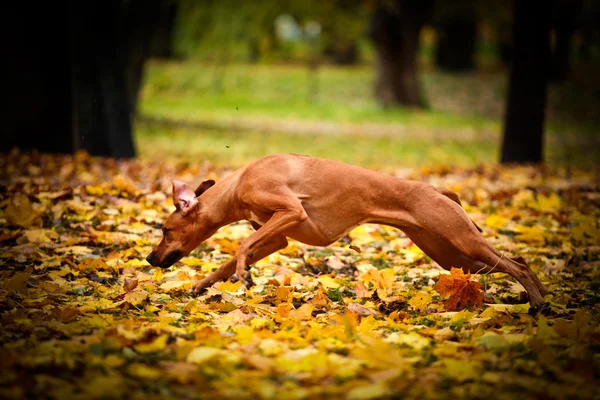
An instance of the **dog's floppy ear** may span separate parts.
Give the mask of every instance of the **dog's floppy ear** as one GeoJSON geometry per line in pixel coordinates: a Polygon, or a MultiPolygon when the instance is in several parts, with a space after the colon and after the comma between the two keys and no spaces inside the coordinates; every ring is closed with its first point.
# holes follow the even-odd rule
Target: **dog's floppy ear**
{"type": "Polygon", "coordinates": [[[215,184],[215,181],[213,180],[207,180],[203,182],[202,182],[195,191],[195,195],[198,196],[199,196],[215,184]]]}
{"type": "Polygon", "coordinates": [[[173,187],[173,203],[183,216],[187,215],[188,213],[198,205],[198,201],[193,190],[187,183],[177,180],[171,180],[173,187]]]}

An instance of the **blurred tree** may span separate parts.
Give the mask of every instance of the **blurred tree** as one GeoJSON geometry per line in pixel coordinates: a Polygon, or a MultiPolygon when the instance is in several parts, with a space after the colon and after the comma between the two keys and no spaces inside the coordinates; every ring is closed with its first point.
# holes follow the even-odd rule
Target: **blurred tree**
{"type": "Polygon", "coordinates": [[[435,56],[437,66],[445,70],[457,72],[468,71],[474,69],[474,56],[477,37],[477,15],[476,2],[473,0],[448,0],[441,2],[437,2],[435,10],[435,27],[438,34],[438,38],[435,56]]]}
{"type": "Polygon", "coordinates": [[[417,71],[417,54],[420,30],[430,16],[433,8],[433,0],[399,0],[389,1],[381,0],[377,2],[369,24],[369,35],[375,46],[377,54],[377,65],[375,89],[375,96],[384,106],[401,105],[416,107],[426,107],[421,91],[417,71]]]}
{"type": "Polygon", "coordinates": [[[573,35],[577,27],[578,19],[582,11],[583,5],[583,0],[554,0],[553,4],[552,23],[554,34],[554,45],[552,49],[550,77],[550,81],[563,81],[567,78],[569,73],[572,55],[572,47],[573,35]]]}
{"type": "Polygon", "coordinates": [[[547,81],[549,70],[551,3],[544,0],[514,0],[514,23],[513,27],[514,57],[510,73],[507,105],[501,155],[501,163],[522,162],[541,162],[543,158],[543,142],[547,81]]]}
{"type": "Polygon", "coordinates": [[[120,0],[86,1],[65,0],[61,2],[43,2],[32,8],[22,2],[7,10],[8,16],[3,27],[15,40],[8,41],[6,66],[10,80],[6,95],[11,100],[4,123],[7,139],[1,141],[0,150],[6,151],[14,147],[50,152],[70,153],[82,148],[94,155],[118,157],[133,157],[135,153],[132,137],[132,116],[135,111],[144,63],[148,56],[155,26],[167,0],[120,0]]]}

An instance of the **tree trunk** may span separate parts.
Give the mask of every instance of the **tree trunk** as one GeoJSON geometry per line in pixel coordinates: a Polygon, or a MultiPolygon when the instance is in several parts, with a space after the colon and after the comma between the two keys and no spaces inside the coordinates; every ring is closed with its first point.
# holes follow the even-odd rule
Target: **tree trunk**
{"type": "Polygon", "coordinates": [[[421,93],[417,72],[417,54],[420,30],[432,12],[433,0],[414,1],[408,0],[397,0],[392,3],[382,1],[378,6],[370,21],[369,34],[375,46],[377,54],[377,74],[375,86],[375,96],[384,106],[401,105],[416,107],[425,107],[425,102],[421,93]]]}
{"type": "MultiPolygon", "coordinates": [[[[460,10],[452,15],[442,15],[436,26],[438,33],[438,39],[435,56],[437,66],[442,69],[454,72],[460,72],[469,71],[474,69],[474,57],[477,34],[477,22],[474,9],[460,10]]],[[[467,3],[470,5],[475,6],[471,3],[467,3]]]]}
{"type": "Polygon", "coordinates": [[[2,140],[0,140],[0,151],[7,152],[13,148],[28,149],[36,148],[43,152],[71,152],[71,116],[69,111],[71,95],[69,87],[68,50],[67,46],[68,34],[65,24],[59,23],[64,19],[65,8],[52,2],[42,2],[34,7],[29,3],[17,2],[3,10],[3,22],[0,26],[0,33],[5,40],[3,41],[1,71],[3,82],[2,131],[2,140]],[[57,47],[57,43],[64,44],[57,47]]]}
{"type": "Polygon", "coordinates": [[[69,1],[69,16],[71,47],[71,54],[73,129],[74,149],[85,149],[93,155],[106,155],[119,158],[126,157],[133,157],[135,153],[132,136],[131,113],[131,100],[127,83],[128,63],[118,46],[119,41],[127,42],[119,33],[121,25],[121,2],[117,0],[104,0],[103,2],[69,1]]]}
{"type": "Polygon", "coordinates": [[[566,80],[569,74],[571,61],[573,35],[575,31],[578,17],[582,9],[583,5],[581,0],[555,0],[555,4],[553,20],[553,25],[555,36],[555,42],[552,50],[550,79],[551,81],[558,82],[566,80]]]}
{"type": "Polygon", "coordinates": [[[135,110],[144,61],[148,56],[150,40],[164,0],[117,0],[89,1],[66,0],[62,2],[43,2],[32,8],[30,4],[18,3],[7,11],[4,37],[11,37],[5,49],[7,72],[5,76],[10,77],[5,94],[10,99],[3,122],[7,139],[0,141],[0,151],[8,151],[14,147],[24,150],[36,149],[43,152],[58,153],[71,153],[82,148],[94,155],[120,157],[134,157],[135,151],[132,136],[132,115],[135,110]]]}
{"type": "Polygon", "coordinates": [[[174,33],[178,10],[178,2],[174,1],[160,1],[160,5],[155,29],[152,35],[152,39],[149,52],[149,56],[153,58],[170,59],[174,57],[173,47],[174,33]]]}
{"type": "Polygon", "coordinates": [[[551,4],[543,0],[515,0],[514,7],[514,24],[513,28],[514,48],[514,57],[510,74],[507,108],[501,155],[501,163],[518,162],[522,163],[531,162],[535,163],[543,161],[543,139],[549,54],[549,33],[551,14],[551,4]]]}

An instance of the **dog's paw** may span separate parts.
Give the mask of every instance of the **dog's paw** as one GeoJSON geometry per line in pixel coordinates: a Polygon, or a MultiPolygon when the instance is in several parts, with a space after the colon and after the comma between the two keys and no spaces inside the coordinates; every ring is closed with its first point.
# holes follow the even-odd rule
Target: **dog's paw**
{"type": "Polygon", "coordinates": [[[190,294],[193,295],[198,295],[200,294],[206,289],[207,285],[203,282],[199,282],[192,286],[192,287],[189,291],[190,294]]]}
{"type": "Polygon", "coordinates": [[[235,274],[229,279],[233,282],[236,282],[241,281],[244,286],[248,289],[254,286],[254,281],[253,283],[252,276],[248,273],[246,273],[244,278],[240,278],[235,274]]]}

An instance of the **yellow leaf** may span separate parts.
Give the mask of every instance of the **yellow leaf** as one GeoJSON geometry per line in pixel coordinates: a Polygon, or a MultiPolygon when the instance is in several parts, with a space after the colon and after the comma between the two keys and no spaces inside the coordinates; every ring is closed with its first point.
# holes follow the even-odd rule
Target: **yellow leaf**
{"type": "Polygon", "coordinates": [[[494,318],[499,315],[499,312],[493,307],[488,307],[478,316],[481,318],[494,318]]]}
{"type": "Polygon", "coordinates": [[[520,226],[516,229],[519,233],[516,237],[516,239],[530,244],[539,245],[544,245],[546,241],[546,235],[540,227],[536,225],[537,226],[530,227],[524,226],[520,226]]]}
{"type": "Polygon", "coordinates": [[[64,253],[76,255],[90,255],[94,252],[91,248],[83,246],[70,246],[66,247],[58,248],[55,251],[58,253],[64,253]]]}
{"type": "Polygon", "coordinates": [[[409,305],[413,307],[413,309],[418,310],[426,309],[427,304],[431,301],[432,301],[432,295],[427,293],[423,293],[421,292],[411,298],[408,302],[409,305]]]}
{"type": "Polygon", "coordinates": [[[533,201],[533,192],[530,190],[521,190],[513,196],[512,201],[512,202],[515,207],[522,207],[532,203],[533,201]]]}
{"type": "Polygon", "coordinates": [[[291,287],[289,286],[278,286],[275,291],[275,304],[277,304],[283,302],[291,302],[291,301],[293,297],[293,291],[291,287]]]}
{"type": "Polygon", "coordinates": [[[402,332],[394,332],[385,339],[386,342],[398,344],[403,344],[418,350],[420,350],[426,347],[430,344],[430,339],[423,336],[416,332],[400,333],[402,332]]]}
{"type": "Polygon", "coordinates": [[[85,188],[86,192],[90,195],[95,196],[101,196],[105,193],[105,189],[102,186],[98,185],[86,185],[85,188]]]}
{"type": "Polygon", "coordinates": [[[146,291],[139,288],[135,288],[137,289],[128,292],[124,295],[123,299],[128,302],[134,305],[139,305],[143,302],[145,301],[148,296],[148,294],[146,291]]]}
{"type": "Polygon", "coordinates": [[[300,320],[307,320],[311,319],[314,307],[312,304],[304,303],[299,309],[295,310],[291,310],[289,316],[290,318],[300,320]]]}
{"type": "Polygon", "coordinates": [[[561,200],[559,196],[555,193],[551,193],[551,194],[547,196],[543,195],[538,195],[536,200],[531,206],[536,209],[543,212],[551,212],[559,210],[561,207],[561,200]]]}
{"type": "Polygon", "coordinates": [[[28,242],[33,243],[46,243],[50,242],[59,238],[59,235],[55,232],[51,230],[43,229],[30,229],[24,232],[24,236],[28,242]]]}
{"type": "Polygon", "coordinates": [[[186,361],[192,363],[201,364],[210,360],[216,357],[222,353],[222,350],[220,349],[209,347],[196,347],[186,356],[186,361]]]}
{"type": "Polygon", "coordinates": [[[559,336],[555,331],[553,328],[548,325],[548,322],[544,315],[540,315],[538,321],[538,325],[537,329],[536,334],[537,337],[543,339],[550,339],[559,337],[559,336]]]}
{"type": "Polygon", "coordinates": [[[113,177],[113,183],[117,189],[121,191],[126,192],[132,195],[136,195],[137,189],[134,182],[127,178],[122,175],[117,175],[113,177]]]}
{"type": "Polygon", "coordinates": [[[272,339],[265,339],[261,341],[258,347],[263,355],[270,357],[271,356],[275,356],[281,354],[285,349],[285,345],[276,340],[272,339]]]}
{"type": "Polygon", "coordinates": [[[102,260],[100,259],[85,258],[77,266],[80,271],[91,272],[109,270],[113,269],[102,260]]]}
{"type": "Polygon", "coordinates": [[[152,278],[155,282],[159,282],[163,280],[163,274],[162,269],[158,268],[159,269],[156,269],[154,273],[152,278]]]}
{"type": "Polygon", "coordinates": [[[242,285],[242,281],[232,282],[229,279],[228,281],[222,282],[218,287],[219,290],[234,293],[238,291],[242,285]]]}
{"type": "Polygon", "coordinates": [[[317,279],[323,286],[326,289],[336,289],[340,287],[340,283],[339,285],[333,278],[328,275],[322,275],[317,278],[317,279]]]}
{"type": "Polygon", "coordinates": [[[188,290],[192,287],[192,282],[190,281],[173,280],[163,283],[160,287],[160,289],[167,292],[176,291],[183,291],[188,290]]]}
{"type": "Polygon", "coordinates": [[[139,353],[150,353],[162,351],[166,348],[168,339],[169,339],[169,334],[163,334],[148,343],[141,343],[134,345],[134,349],[139,353]]]}
{"type": "Polygon", "coordinates": [[[446,358],[442,361],[445,368],[445,375],[446,375],[460,382],[465,382],[465,381],[478,379],[481,375],[481,364],[477,363],[473,361],[463,360],[458,360],[450,358],[446,358]]]}
{"type": "Polygon", "coordinates": [[[144,311],[153,313],[161,310],[157,307],[153,305],[149,304],[148,304],[144,307],[144,311]]]}
{"type": "Polygon", "coordinates": [[[114,354],[110,354],[103,358],[101,364],[106,367],[109,368],[117,368],[125,364],[126,360],[119,356],[114,354]]]}
{"type": "Polygon", "coordinates": [[[380,398],[384,397],[389,394],[389,390],[384,382],[378,382],[374,383],[368,384],[360,386],[354,388],[348,392],[347,397],[350,400],[367,400],[380,398]]]}
{"type": "Polygon", "coordinates": [[[104,310],[116,308],[116,304],[112,301],[105,298],[101,298],[97,300],[92,300],[87,302],[80,306],[81,311],[89,311],[104,310]]]}
{"type": "Polygon", "coordinates": [[[235,329],[236,333],[236,338],[239,343],[243,345],[251,343],[254,339],[255,335],[254,331],[251,327],[247,326],[240,326],[235,329]]]}
{"type": "Polygon", "coordinates": [[[449,321],[450,322],[467,322],[471,320],[476,314],[465,309],[461,311],[456,313],[449,321]]]}
{"type": "Polygon", "coordinates": [[[509,220],[509,219],[496,214],[495,214],[488,216],[485,220],[485,225],[498,230],[498,229],[505,228],[509,220]]]}
{"type": "Polygon", "coordinates": [[[163,376],[163,372],[159,369],[152,367],[139,363],[132,363],[127,368],[127,372],[131,375],[139,378],[152,380],[157,379],[163,376]]]}
{"type": "Polygon", "coordinates": [[[6,218],[10,224],[24,227],[28,227],[34,225],[38,219],[38,215],[33,208],[27,196],[23,194],[18,194],[9,201],[5,211],[6,218]]]}
{"type": "Polygon", "coordinates": [[[180,262],[187,266],[192,267],[200,267],[204,264],[205,264],[202,260],[195,257],[183,257],[180,262]]]}

